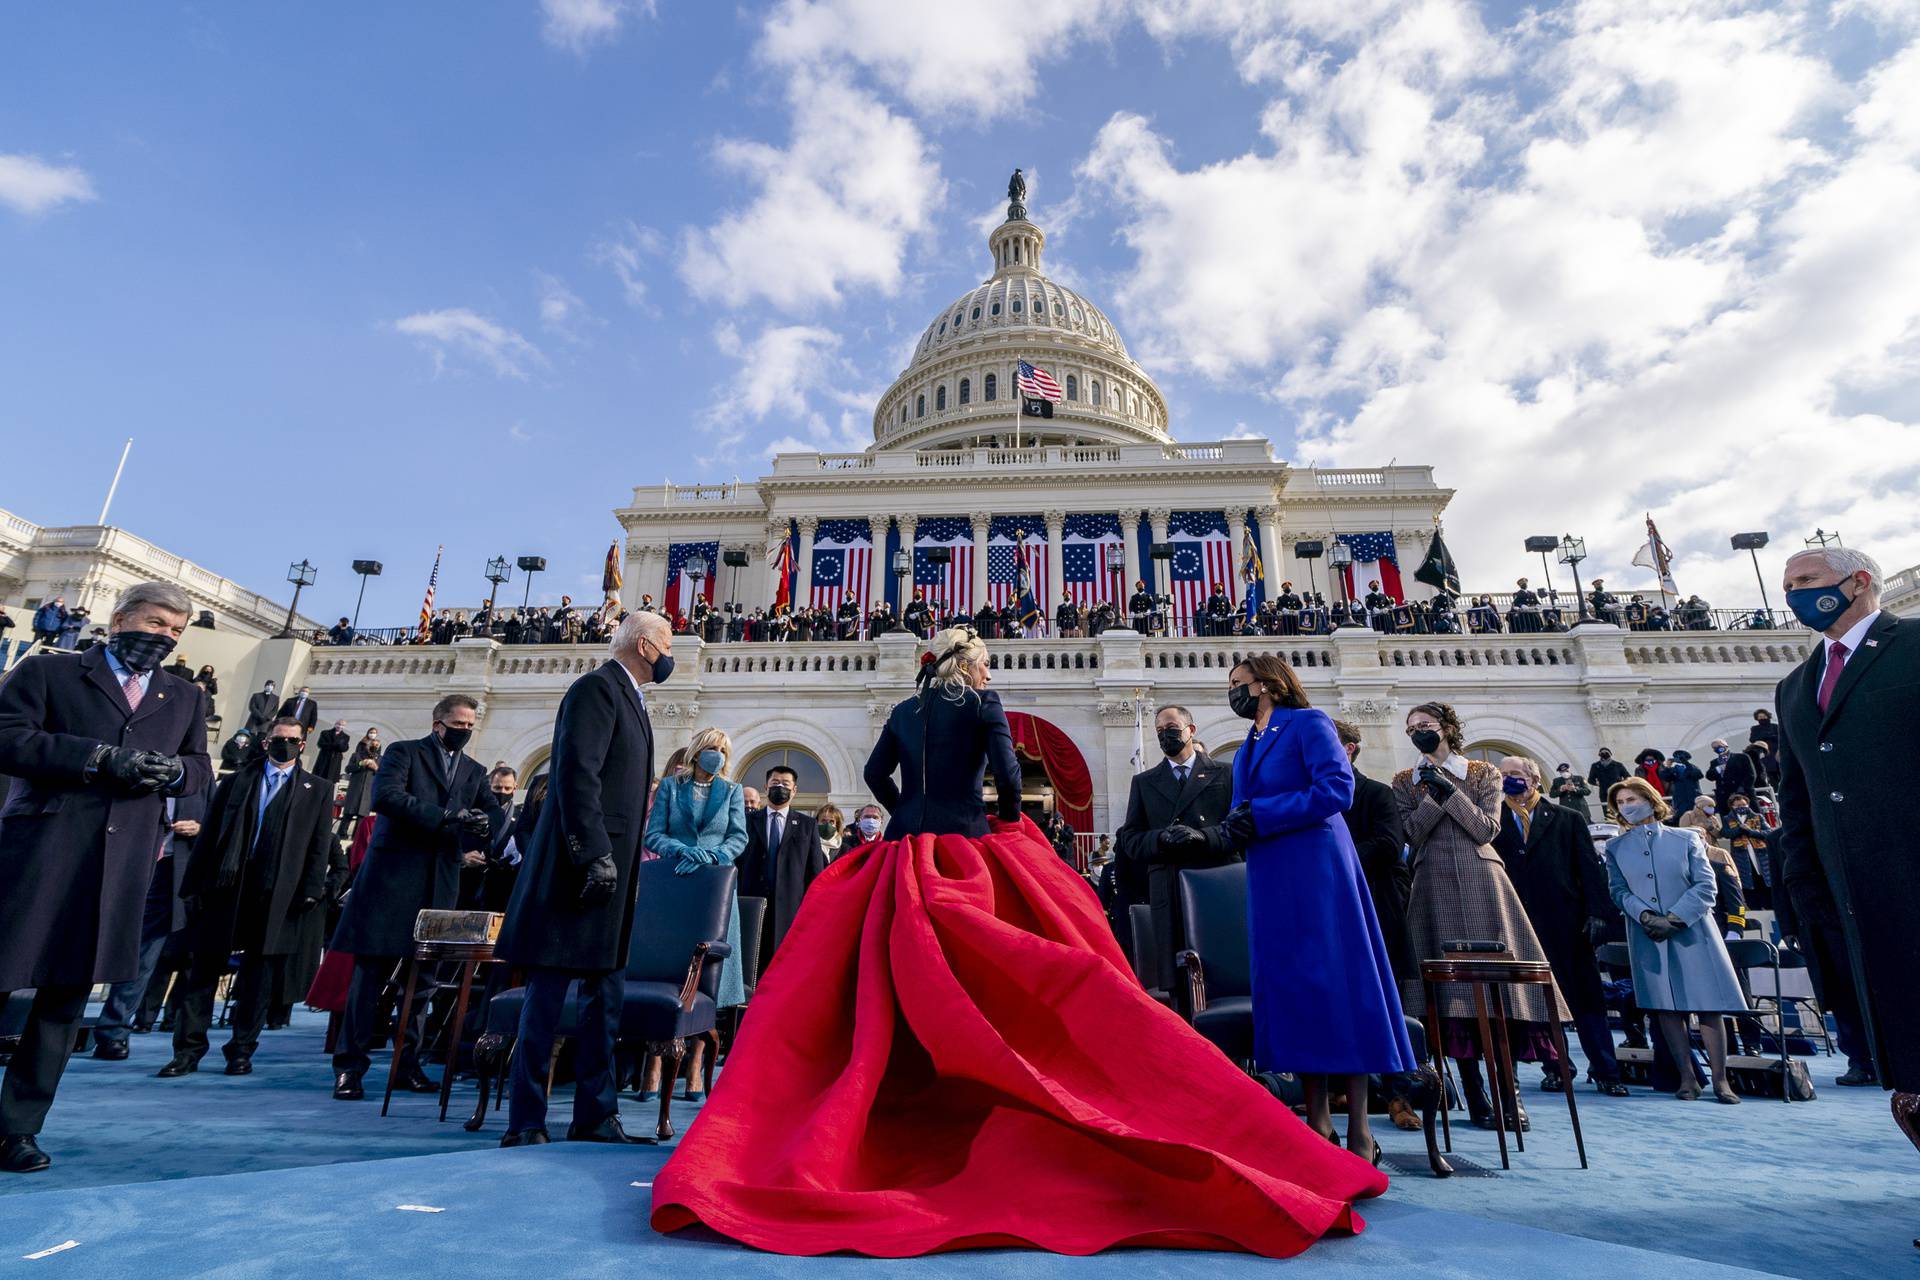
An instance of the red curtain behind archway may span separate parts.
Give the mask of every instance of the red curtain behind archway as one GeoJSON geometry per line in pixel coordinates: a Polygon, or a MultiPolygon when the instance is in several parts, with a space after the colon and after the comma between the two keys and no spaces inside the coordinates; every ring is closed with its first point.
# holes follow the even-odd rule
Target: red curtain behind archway
{"type": "Polygon", "coordinates": [[[1071,739],[1056,726],[1029,713],[1010,710],[1007,714],[1016,751],[1026,757],[1039,760],[1045,767],[1054,790],[1056,808],[1076,832],[1088,832],[1091,827],[1092,789],[1090,773],[1082,755],[1071,739]]]}

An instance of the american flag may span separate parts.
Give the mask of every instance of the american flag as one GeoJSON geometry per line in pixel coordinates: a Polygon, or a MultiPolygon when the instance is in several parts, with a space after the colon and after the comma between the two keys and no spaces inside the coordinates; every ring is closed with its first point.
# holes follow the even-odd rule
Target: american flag
{"type": "Polygon", "coordinates": [[[928,602],[943,614],[954,611],[971,612],[973,573],[973,529],[970,517],[922,517],[916,527],[913,580],[915,588],[924,589],[928,602]],[[944,566],[928,560],[927,551],[936,545],[951,548],[952,560],[944,566]]]}
{"type": "Polygon", "coordinates": [[[1235,569],[1223,511],[1176,511],[1169,516],[1168,539],[1175,551],[1169,565],[1170,593],[1174,603],[1174,620],[1177,631],[1190,631],[1193,617],[1204,610],[1205,601],[1218,587],[1232,599],[1235,569]]]}
{"type": "Polygon", "coordinates": [[[1017,364],[1017,387],[1023,397],[1060,403],[1065,397],[1061,387],[1049,373],[1023,360],[1017,364]]]}
{"type": "Polygon", "coordinates": [[[684,610],[690,613],[694,600],[696,588],[692,578],[685,572],[688,561],[696,556],[704,557],[707,566],[705,579],[698,585],[698,592],[708,603],[712,603],[718,571],[719,542],[674,543],[669,545],[663,609],[669,617],[684,610]]]}
{"type": "Polygon", "coordinates": [[[1364,600],[1372,582],[1379,581],[1383,592],[1397,603],[1404,600],[1394,540],[1391,532],[1379,532],[1336,535],[1338,541],[1350,547],[1353,554],[1353,564],[1344,570],[1347,599],[1357,601],[1364,600]]]}
{"type": "Polygon", "coordinates": [[[424,643],[428,638],[433,615],[433,608],[437,587],[437,579],[444,546],[437,546],[435,560],[422,604],[418,622],[418,639],[424,643]]]}
{"type": "Polygon", "coordinates": [[[810,605],[834,611],[842,604],[849,589],[853,592],[864,620],[869,604],[869,588],[873,549],[870,526],[866,519],[830,519],[821,521],[816,529],[810,579],[810,605]]]}
{"type": "MultiPolygon", "coordinates": [[[[1115,514],[1074,514],[1068,516],[1064,528],[1062,552],[1063,566],[1063,589],[1083,611],[1103,602],[1122,602],[1116,591],[1116,576],[1106,568],[1105,547],[1123,543],[1120,522],[1115,514]]],[[[1052,592],[1041,595],[1042,604],[1050,605],[1059,603],[1052,592]]]]}
{"type": "Polygon", "coordinates": [[[987,557],[988,600],[996,609],[1011,604],[1018,605],[1021,592],[1020,573],[1023,557],[1027,563],[1036,600],[1047,600],[1049,584],[1046,579],[1046,531],[1044,521],[1037,515],[1023,516],[997,516],[990,522],[987,557]],[[1023,546],[1027,555],[1020,554],[1023,546]]]}

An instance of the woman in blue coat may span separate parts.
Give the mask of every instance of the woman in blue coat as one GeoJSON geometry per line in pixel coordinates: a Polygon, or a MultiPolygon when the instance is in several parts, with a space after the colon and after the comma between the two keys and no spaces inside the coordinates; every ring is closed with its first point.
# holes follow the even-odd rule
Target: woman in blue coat
{"type": "MultiPolygon", "coordinates": [[[[748,845],[743,786],[727,779],[731,753],[730,738],[718,728],[706,728],[695,734],[685,754],[689,766],[662,779],[653,799],[643,848],[673,862],[676,873],[689,874],[706,865],[731,865],[748,845]]],[[[723,962],[717,1004],[723,1009],[746,1003],[737,892],[729,910],[727,941],[733,953],[723,962]]],[[[701,1081],[698,1045],[688,1057],[688,1081],[701,1081]]],[[[705,1095],[693,1092],[691,1083],[688,1097],[697,1100],[705,1095]]]]}
{"type": "Polygon", "coordinates": [[[1229,701],[1235,713],[1255,723],[1233,763],[1236,808],[1229,821],[1233,836],[1246,841],[1255,1059],[1265,1069],[1300,1074],[1311,1127],[1333,1140],[1328,1077],[1343,1077],[1348,1099],[1347,1147],[1377,1163],[1380,1151],[1369,1130],[1367,1075],[1417,1070],[1388,957],[1360,864],[1342,815],[1351,803],[1354,785],[1351,767],[1329,717],[1311,707],[1292,669],[1276,655],[1247,657],[1229,673],[1229,701]]]}

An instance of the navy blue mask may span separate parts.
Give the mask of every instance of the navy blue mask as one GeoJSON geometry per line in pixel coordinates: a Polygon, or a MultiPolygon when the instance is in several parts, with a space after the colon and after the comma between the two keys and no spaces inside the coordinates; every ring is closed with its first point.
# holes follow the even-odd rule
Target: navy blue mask
{"type": "Polygon", "coordinates": [[[1802,624],[1817,631],[1825,631],[1853,602],[1842,589],[1841,584],[1837,583],[1830,586],[1794,589],[1786,592],[1786,604],[1802,624]]]}

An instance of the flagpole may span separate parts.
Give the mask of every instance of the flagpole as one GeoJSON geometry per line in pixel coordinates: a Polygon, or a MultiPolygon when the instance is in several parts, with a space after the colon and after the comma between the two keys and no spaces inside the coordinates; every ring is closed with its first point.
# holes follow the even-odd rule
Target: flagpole
{"type": "Polygon", "coordinates": [[[108,512],[117,490],[132,443],[130,436],[126,441],[112,481],[97,523],[103,527],[106,523],[108,512]]]}

